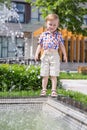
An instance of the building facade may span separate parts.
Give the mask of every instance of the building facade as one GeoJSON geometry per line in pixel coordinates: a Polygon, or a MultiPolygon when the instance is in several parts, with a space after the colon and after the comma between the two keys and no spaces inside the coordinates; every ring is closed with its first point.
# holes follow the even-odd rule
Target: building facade
{"type": "MultiPolygon", "coordinates": [[[[6,24],[6,28],[7,26],[8,28],[9,29],[2,32],[0,32],[0,58],[4,58],[9,57],[7,58],[14,57],[20,57],[24,56],[28,58],[30,58],[31,53],[30,51],[30,47],[33,41],[32,40],[33,31],[40,27],[41,26],[43,25],[39,22],[43,22],[43,18],[42,20],[41,15],[39,11],[39,10],[40,9],[35,9],[35,7],[31,7],[29,3],[27,3],[23,0],[12,0],[12,4],[13,8],[15,8],[19,17],[19,20],[18,20],[15,18],[11,16],[11,17],[6,24]],[[15,33],[20,33],[23,35],[15,35],[15,33]],[[9,31],[10,33],[10,29],[12,31],[9,36],[8,31],[9,31]],[[34,11],[33,11],[34,9],[36,10],[34,11]],[[27,44],[26,42],[27,40],[27,44]]],[[[1,13],[1,9],[0,11],[1,13]]]]}
{"type": "MultiPolygon", "coordinates": [[[[7,32],[3,33],[0,33],[0,58],[21,57],[29,58],[33,58],[37,45],[37,38],[34,38],[33,36],[33,32],[42,26],[44,22],[44,20],[42,19],[40,10],[33,6],[32,8],[30,5],[30,4],[25,2],[25,0],[12,0],[13,8],[18,9],[16,10],[19,16],[19,21],[12,17],[8,20],[8,24],[7,22],[6,24],[8,28],[8,30],[12,30],[11,31],[9,36],[7,32]],[[16,33],[17,35],[14,34],[16,33]],[[19,35],[17,34],[20,33],[19,35]]],[[[85,15],[84,18],[84,26],[87,26],[87,15],[85,15]]],[[[86,43],[87,45],[87,40],[86,43]]],[[[87,46],[86,44],[85,46],[87,46]]]]}

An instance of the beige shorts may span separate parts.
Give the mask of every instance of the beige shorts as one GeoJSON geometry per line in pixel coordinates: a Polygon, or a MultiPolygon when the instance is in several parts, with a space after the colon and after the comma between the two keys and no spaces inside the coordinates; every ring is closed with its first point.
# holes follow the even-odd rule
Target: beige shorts
{"type": "Polygon", "coordinates": [[[57,51],[53,51],[55,52],[45,52],[47,53],[44,52],[41,58],[41,68],[40,75],[43,76],[59,76],[60,70],[60,59],[59,55],[57,51]]]}

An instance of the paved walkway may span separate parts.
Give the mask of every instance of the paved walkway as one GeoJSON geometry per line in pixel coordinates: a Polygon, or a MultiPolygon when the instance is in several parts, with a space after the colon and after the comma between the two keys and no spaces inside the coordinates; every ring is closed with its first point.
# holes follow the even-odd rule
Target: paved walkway
{"type": "Polygon", "coordinates": [[[87,66],[87,62],[85,63],[80,63],[72,62],[74,63],[70,62],[66,63],[65,62],[61,62],[61,63],[60,67],[61,71],[77,71],[78,70],[78,66],[87,66]]]}
{"type": "MultiPolygon", "coordinates": [[[[87,80],[61,80],[62,83],[64,88],[70,90],[77,91],[82,93],[87,94],[87,80]]],[[[87,66],[87,63],[78,63],[72,62],[74,63],[68,62],[69,63],[62,62],[60,67],[61,71],[76,71],[74,72],[78,71],[78,66],[87,66]]]]}
{"type": "Polygon", "coordinates": [[[87,94],[87,80],[67,80],[63,79],[65,80],[61,80],[63,86],[66,90],[70,90],[77,91],[82,93],[87,94]]]}

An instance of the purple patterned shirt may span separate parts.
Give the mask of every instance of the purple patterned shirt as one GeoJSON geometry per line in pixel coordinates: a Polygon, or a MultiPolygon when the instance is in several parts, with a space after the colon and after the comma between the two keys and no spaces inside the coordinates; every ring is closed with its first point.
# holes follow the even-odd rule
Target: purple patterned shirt
{"type": "Polygon", "coordinates": [[[60,44],[64,44],[64,41],[60,32],[56,31],[53,33],[52,33],[48,31],[44,32],[40,35],[38,43],[39,43],[44,50],[47,50],[48,48],[57,50],[58,49],[60,44]]]}

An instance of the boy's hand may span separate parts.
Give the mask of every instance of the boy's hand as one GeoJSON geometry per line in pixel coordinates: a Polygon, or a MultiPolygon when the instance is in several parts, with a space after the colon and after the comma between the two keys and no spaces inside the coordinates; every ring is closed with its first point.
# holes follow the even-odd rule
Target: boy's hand
{"type": "Polygon", "coordinates": [[[39,60],[38,59],[38,55],[36,53],[35,57],[35,61],[39,60]]]}
{"type": "Polygon", "coordinates": [[[63,57],[65,62],[67,62],[67,56],[65,54],[64,57],[63,57]]]}
{"type": "Polygon", "coordinates": [[[41,49],[41,47],[42,46],[38,45],[35,55],[35,60],[36,62],[39,58],[39,56],[41,49]]]}

